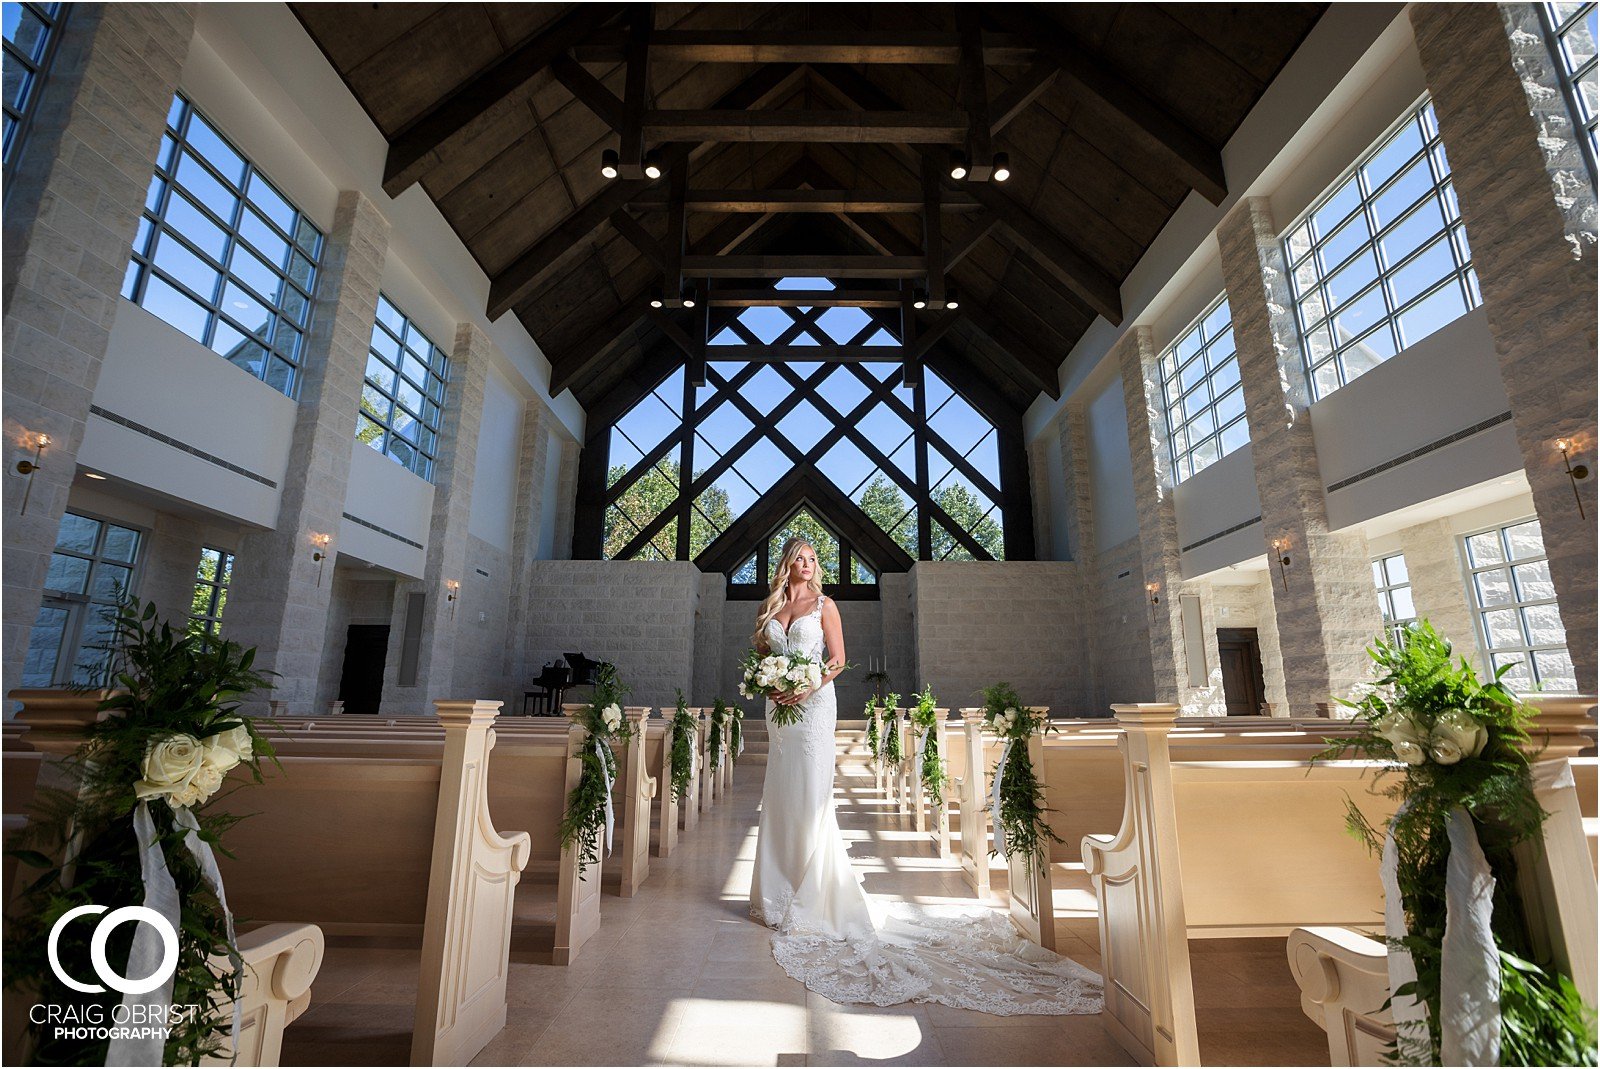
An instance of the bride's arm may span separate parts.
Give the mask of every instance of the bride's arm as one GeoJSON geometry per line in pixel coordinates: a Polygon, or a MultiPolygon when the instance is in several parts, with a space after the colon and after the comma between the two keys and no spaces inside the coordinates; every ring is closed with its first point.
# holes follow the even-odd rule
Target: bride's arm
{"type": "Polygon", "coordinates": [[[836,678],[844,669],[846,659],[842,628],[842,620],[833,600],[829,598],[823,605],[821,614],[825,648],[831,656],[822,680],[823,686],[836,678]]]}

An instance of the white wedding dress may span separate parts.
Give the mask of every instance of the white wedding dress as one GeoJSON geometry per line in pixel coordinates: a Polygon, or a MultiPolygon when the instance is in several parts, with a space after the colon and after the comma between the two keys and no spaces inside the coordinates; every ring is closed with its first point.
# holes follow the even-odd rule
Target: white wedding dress
{"type": "MultiPolygon", "coordinates": [[[[802,704],[800,722],[784,726],[769,725],[770,741],[751,894],[751,917],[776,930],[772,943],[775,958],[790,976],[836,1002],[890,1005],[906,1002],[931,1002],[996,1014],[1087,1014],[1101,1011],[1100,976],[1021,937],[1005,917],[992,910],[956,910],[904,905],[879,924],[851,862],[836,819],[834,801],[836,699],[831,681],[802,704]]],[[[811,614],[793,621],[787,631],[774,619],[766,627],[772,653],[802,652],[823,660],[822,598],[811,614]]]]}

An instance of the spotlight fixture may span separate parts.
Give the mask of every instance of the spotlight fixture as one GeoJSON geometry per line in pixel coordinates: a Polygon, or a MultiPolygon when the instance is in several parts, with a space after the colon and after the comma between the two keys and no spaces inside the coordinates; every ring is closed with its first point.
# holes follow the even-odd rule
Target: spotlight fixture
{"type": "Polygon", "coordinates": [[[1009,157],[1007,152],[996,152],[993,158],[992,177],[994,181],[1003,183],[1008,180],[1011,174],[1009,167],[1009,157]]]}
{"type": "Polygon", "coordinates": [[[1288,554],[1289,544],[1287,538],[1274,538],[1270,544],[1274,552],[1278,557],[1281,578],[1284,589],[1287,593],[1287,569],[1291,564],[1291,559],[1288,554]]]}
{"type": "Polygon", "coordinates": [[[651,291],[649,301],[650,307],[654,309],[660,309],[664,307],[664,299],[662,291],[659,287],[654,287],[651,291]]]}
{"type": "Polygon", "coordinates": [[[912,304],[915,309],[920,310],[925,309],[928,303],[928,299],[926,290],[919,288],[913,290],[912,304]]]}
{"type": "Polygon", "coordinates": [[[969,168],[966,154],[960,150],[952,150],[950,158],[950,166],[949,173],[951,178],[958,181],[967,178],[969,168]]]}
{"type": "Polygon", "coordinates": [[[108,478],[105,475],[94,472],[85,471],[84,474],[85,478],[97,481],[104,481],[108,478]]]}
{"type": "Polygon", "coordinates": [[[41,433],[34,438],[35,455],[32,460],[23,459],[17,463],[15,470],[20,474],[27,476],[28,481],[25,488],[19,515],[25,515],[31,494],[31,490],[34,474],[42,469],[41,460],[43,450],[52,442],[49,434],[41,433]]]}
{"type": "Polygon", "coordinates": [[[312,559],[319,564],[317,585],[320,586],[326,559],[329,555],[328,548],[331,542],[331,536],[323,533],[312,533],[311,538],[312,543],[317,547],[313,552],[312,559]]]}
{"type": "Polygon", "coordinates": [[[614,149],[606,148],[602,153],[600,171],[604,178],[615,179],[619,174],[619,153],[614,149]]]}
{"type": "Polygon", "coordinates": [[[945,307],[948,310],[957,310],[960,306],[957,289],[954,285],[949,285],[946,290],[945,307]]]}
{"type": "Polygon", "coordinates": [[[663,171],[659,150],[652,149],[644,154],[643,161],[643,169],[646,176],[653,181],[662,177],[663,171]]]}
{"type": "Polygon", "coordinates": [[[694,286],[690,285],[681,291],[681,304],[683,308],[689,309],[693,309],[696,305],[697,298],[694,286]]]}
{"type": "Polygon", "coordinates": [[[1561,438],[1556,440],[1555,445],[1556,450],[1562,454],[1566,473],[1572,486],[1579,513],[1581,519],[1586,519],[1577,482],[1587,478],[1590,473],[1588,466],[1583,464],[1573,465],[1571,461],[1571,454],[1576,448],[1576,442],[1569,438],[1561,438]]]}

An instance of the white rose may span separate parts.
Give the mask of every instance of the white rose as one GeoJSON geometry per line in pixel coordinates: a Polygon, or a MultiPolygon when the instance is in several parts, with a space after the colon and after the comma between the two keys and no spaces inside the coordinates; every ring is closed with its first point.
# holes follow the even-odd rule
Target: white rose
{"type": "Polygon", "coordinates": [[[1434,726],[1428,743],[1430,752],[1436,761],[1442,764],[1454,763],[1464,756],[1475,757],[1481,753],[1488,740],[1488,731],[1465,710],[1455,709],[1446,712],[1439,717],[1434,726]]]}
{"type": "Polygon", "coordinates": [[[813,689],[820,687],[822,679],[822,672],[820,666],[813,665],[808,668],[807,675],[807,681],[813,689]]]}
{"type": "Polygon", "coordinates": [[[1374,725],[1376,732],[1392,745],[1398,757],[1410,764],[1420,764],[1421,760],[1412,760],[1401,753],[1401,746],[1412,747],[1420,753],[1427,742],[1427,734],[1414,718],[1406,713],[1397,711],[1380,718],[1374,725]]]}
{"type": "Polygon", "coordinates": [[[1397,757],[1406,764],[1414,766],[1423,764],[1426,759],[1427,755],[1418,743],[1402,740],[1391,744],[1397,757]]]}
{"type": "Polygon", "coordinates": [[[206,767],[225,773],[253,753],[253,742],[247,729],[242,724],[223,732],[209,736],[202,740],[203,760],[206,767]]]}
{"type": "MultiPolygon", "coordinates": [[[[192,735],[175,733],[159,740],[151,740],[141,764],[142,778],[135,783],[136,798],[144,799],[165,795],[177,795],[181,792],[186,798],[196,776],[205,765],[204,748],[192,735]]],[[[174,805],[187,805],[193,802],[173,800],[174,805]]]]}
{"type": "Polygon", "coordinates": [[[1004,720],[1008,726],[1014,726],[1018,718],[1016,708],[1007,708],[1004,713],[1004,720]]]}

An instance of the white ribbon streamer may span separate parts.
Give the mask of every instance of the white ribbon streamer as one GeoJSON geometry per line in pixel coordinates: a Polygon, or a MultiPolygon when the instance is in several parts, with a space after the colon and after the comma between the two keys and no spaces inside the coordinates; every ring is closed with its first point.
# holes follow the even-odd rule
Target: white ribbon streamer
{"type": "MultiPolygon", "coordinates": [[[[145,895],[143,905],[164,917],[175,932],[181,930],[181,902],[157,836],[147,802],[141,801],[135,809],[133,822],[145,895]]],[[[224,895],[221,875],[210,845],[199,838],[199,824],[187,807],[173,808],[175,825],[185,829],[184,843],[224,911],[228,956],[236,975],[244,969],[237,947],[233,919],[224,895]]],[[[165,1040],[159,1027],[132,1030],[149,1034],[118,1033],[109,1041],[106,1066],[162,1065],[165,1040]]],[[[143,1020],[159,1026],[170,1018],[174,977],[169,975],[161,985],[147,993],[125,993],[120,1018],[128,1022],[143,1020]]],[[[163,942],[160,933],[147,923],[136,927],[125,976],[150,977],[163,962],[163,942]]],[[[237,1058],[240,1022],[238,1001],[234,1001],[231,1026],[231,1049],[237,1058]]]]}
{"type": "Polygon", "coordinates": [[[999,762],[995,770],[992,787],[990,811],[996,850],[1003,858],[1006,854],[1005,830],[1001,820],[1001,792],[1003,776],[1007,764],[1007,760],[1014,740],[1006,739],[999,762]]]}
{"type": "MultiPolygon", "coordinates": [[[[1447,831],[1451,847],[1446,869],[1446,924],[1441,952],[1440,1059],[1444,1065],[1483,1066],[1498,1065],[1501,1027],[1499,962],[1491,926],[1494,881],[1468,813],[1459,807],[1448,818],[1447,831]]],[[[1391,824],[1384,843],[1380,872],[1385,899],[1385,931],[1390,944],[1387,959],[1391,993],[1416,980],[1416,968],[1411,952],[1395,942],[1406,936],[1404,905],[1398,882],[1398,851],[1391,824]]],[[[1431,1030],[1426,1006],[1411,995],[1392,996],[1391,1005],[1401,1060],[1426,1062],[1431,1059],[1431,1030]]]]}
{"type": "Polygon", "coordinates": [[[737,755],[742,755],[744,752],[744,739],[742,729],[742,727],[737,730],[737,755]]]}
{"type": "Polygon", "coordinates": [[[1446,921],[1441,954],[1441,1060],[1444,1065],[1491,1066],[1499,1064],[1501,1029],[1499,960],[1491,925],[1495,883],[1469,814],[1460,806],[1451,812],[1447,829],[1451,848],[1445,885],[1446,921]]]}
{"type": "Polygon", "coordinates": [[[606,793],[604,812],[604,834],[605,856],[609,857],[612,849],[614,825],[614,814],[612,797],[613,779],[608,760],[608,746],[597,736],[593,736],[596,754],[603,774],[606,793]]]}

